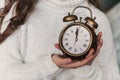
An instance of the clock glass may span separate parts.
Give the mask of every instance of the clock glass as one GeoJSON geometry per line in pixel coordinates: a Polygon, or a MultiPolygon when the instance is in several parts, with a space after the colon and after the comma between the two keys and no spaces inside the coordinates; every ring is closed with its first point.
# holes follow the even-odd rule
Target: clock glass
{"type": "Polygon", "coordinates": [[[91,43],[91,34],[88,28],[86,27],[84,27],[80,25],[71,25],[73,26],[69,26],[64,32],[64,34],[62,38],[62,44],[64,48],[64,50],[71,54],[76,55],[82,54],[83,53],[88,50],[89,47],[90,49],[91,43]]]}

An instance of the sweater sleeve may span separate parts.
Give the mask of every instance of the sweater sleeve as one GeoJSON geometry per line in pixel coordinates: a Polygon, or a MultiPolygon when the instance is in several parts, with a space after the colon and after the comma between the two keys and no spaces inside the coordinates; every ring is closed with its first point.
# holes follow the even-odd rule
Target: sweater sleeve
{"type": "Polygon", "coordinates": [[[120,78],[118,66],[116,57],[116,53],[113,42],[112,34],[108,20],[104,14],[100,12],[100,13],[97,14],[97,15],[102,17],[98,17],[98,20],[95,20],[98,22],[99,26],[98,31],[96,32],[102,31],[103,33],[102,40],[103,38],[103,45],[101,50],[99,54],[94,61],[91,66],[86,66],[88,65],[75,69],[71,69],[71,73],[75,76],[76,80],[82,79],[85,80],[120,80],[120,78]]]}
{"type": "Polygon", "coordinates": [[[18,29],[1,44],[0,45],[0,80],[41,80],[41,79],[43,80],[49,77],[50,78],[49,76],[56,76],[54,75],[63,69],[58,68],[52,61],[51,59],[51,55],[45,55],[41,58],[37,59],[33,61],[28,62],[24,62],[23,57],[21,52],[20,47],[21,29],[18,29]]]}
{"type": "MultiPolygon", "coordinates": [[[[55,76],[56,73],[60,73],[58,72],[62,70],[56,66],[52,61],[51,58],[51,54],[49,55],[44,55],[43,58],[36,59],[35,61],[31,62],[24,62],[21,50],[21,34],[23,34],[22,29],[24,28],[21,28],[26,26],[20,26],[22,27],[17,30],[10,36],[1,44],[0,45],[0,80],[39,80],[43,79],[41,80],[46,80],[47,77],[51,76],[55,76]]],[[[8,20],[12,17],[10,16],[14,16],[11,13],[13,12],[14,4],[13,6],[8,14],[5,18],[3,22],[4,24],[2,26],[1,32],[3,32],[6,28],[7,24],[8,26],[9,21],[8,20]]]]}
{"type": "Polygon", "coordinates": [[[99,65],[100,69],[101,69],[102,73],[103,80],[119,80],[120,78],[119,70],[117,60],[116,54],[116,50],[114,46],[112,33],[110,25],[108,20],[105,15],[101,13],[100,15],[104,17],[103,18],[104,20],[101,19],[100,23],[99,24],[100,29],[103,33],[103,38],[102,36],[103,42],[103,46],[100,53],[96,59],[93,64],[98,65],[99,65]]]}

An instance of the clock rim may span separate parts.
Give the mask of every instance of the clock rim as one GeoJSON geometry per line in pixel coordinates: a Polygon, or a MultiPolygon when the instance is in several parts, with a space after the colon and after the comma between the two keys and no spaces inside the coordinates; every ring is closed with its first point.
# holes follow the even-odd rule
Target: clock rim
{"type": "Polygon", "coordinates": [[[87,54],[87,53],[90,49],[92,45],[93,36],[91,30],[90,31],[89,26],[83,23],[78,22],[74,22],[72,23],[71,23],[66,26],[65,27],[61,32],[59,37],[59,41],[60,45],[59,43],[60,48],[64,54],[66,54],[73,57],[79,57],[84,55],[87,54]],[[78,25],[83,27],[87,29],[90,34],[90,42],[88,47],[83,53],[77,54],[71,53],[67,51],[64,47],[62,43],[64,42],[62,41],[65,31],[70,27],[74,25],[78,25]]]}

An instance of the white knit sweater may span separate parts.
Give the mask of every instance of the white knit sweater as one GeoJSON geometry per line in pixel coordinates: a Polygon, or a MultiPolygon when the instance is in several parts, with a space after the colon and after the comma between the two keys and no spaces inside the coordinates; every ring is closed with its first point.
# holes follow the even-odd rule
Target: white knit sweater
{"type": "MultiPolygon", "coordinates": [[[[120,80],[120,78],[116,59],[116,55],[115,50],[113,44],[111,31],[109,23],[105,15],[102,13],[97,9],[91,5],[89,4],[87,0],[39,0],[34,11],[32,13],[30,17],[24,25],[23,25],[17,30],[9,37],[8,37],[6,41],[0,45],[0,80],[120,80]],[[56,49],[54,46],[55,43],[58,43],[58,39],[60,31],[69,23],[64,23],[62,20],[64,16],[66,16],[68,12],[71,12],[77,5],[82,5],[91,8],[93,12],[93,16],[97,17],[96,21],[99,25],[99,28],[96,30],[97,34],[100,30],[101,31],[103,32],[103,36],[104,44],[100,53],[94,61],[92,65],[90,66],[86,66],[88,65],[75,69],[63,69],[59,68],[52,62],[51,58],[51,54],[54,53],[58,54],[62,54],[62,52],[56,49]]],[[[12,16],[11,13],[13,12],[14,4],[13,7],[9,13],[6,17],[2,26],[1,32],[5,31],[6,25],[10,22],[5,22],[12,16]]],[[[76,14],[83,17],[89,16],[89,12],[87,10],[83,9],[78,9],[75,14],[76,14]]]]}

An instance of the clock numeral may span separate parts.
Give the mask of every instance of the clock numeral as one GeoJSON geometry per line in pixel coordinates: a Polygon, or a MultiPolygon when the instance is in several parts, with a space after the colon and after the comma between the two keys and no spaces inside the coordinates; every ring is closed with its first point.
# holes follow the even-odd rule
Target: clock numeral
{"type": "Polygon", "coordinates": [[[65,43],[66,46],[70,45],[68,44],[70,43],[65,43]]]}
{"type": "Polygon", "coordinates": [[[69,50],[72,50],[72,47],[69,47],[69,50]]]}
{"type": "Polygon", "coordinates": [[[69,33],[65,34],[69,36],[70,34],[69,33]]]}
{"type": "Polygon", "coordinates": [[[80,32],[83,33],[83,30],[80,32]]]}
{"type": "Polygon", "coordinates": [[[86,37],[87,37],[87,35],[83,35],[86,37]]]}
{"type": "Polygon", "coordinates": [[[73,33],[73,30],[70,31],[73,33]]]}
{"type": "Polygon", "coordinates": [[[63,40],[67,41],[69,39],[66,38],[63,40]]]}
{"type": "Polygon", "coordinates": [[[83,47],[87,47],[87,44],[83,44],[83,47]]]}
{"type": "Polygon", "coordinates": [[[88,42],[90,40],[85,40],[85,42],[88,42]]]}
{"type": "Polygon", "coordinates": [[[82,51],[81,47],[80,50],[82,51]]]}
{"type": "Polygon", "coordinates": [[[74,51],[77,52],[77,51],[76,47],[74,51]]]}

